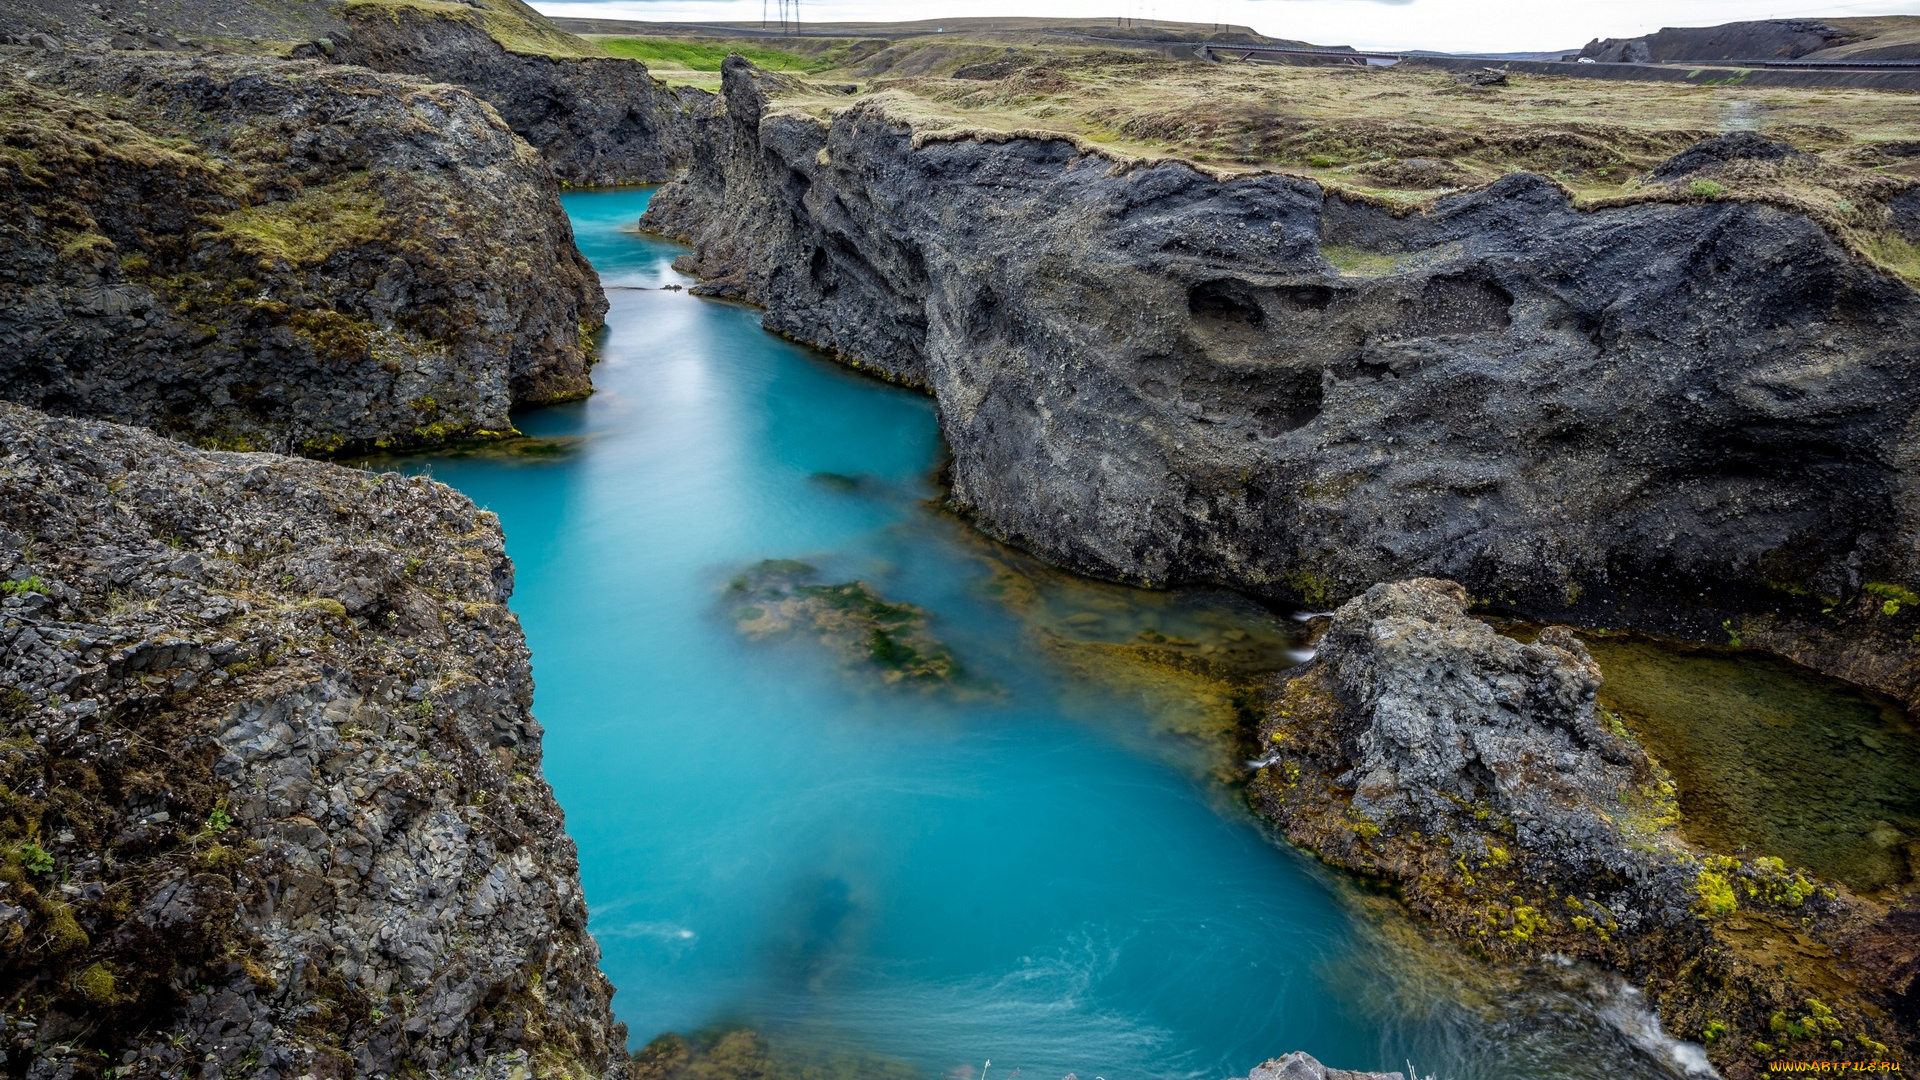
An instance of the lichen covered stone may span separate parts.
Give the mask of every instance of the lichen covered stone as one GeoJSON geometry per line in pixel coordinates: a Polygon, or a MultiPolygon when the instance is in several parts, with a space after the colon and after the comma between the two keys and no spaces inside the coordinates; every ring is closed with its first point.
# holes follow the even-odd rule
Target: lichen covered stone
{"type": "Polygon", "coordinates": [[[0,600],[0,915],[0,1052],[41,1076],[96,1076],[108,1066],[153,1076],[272,1075],[600,1075],[625,1054],[560,811],[542,775],[528,651],[507,601],[514,579],[496,519],[436,482],[270,455],[196,451],[136,429],[0,406],[0,577],[22,585],[0,600]]]}

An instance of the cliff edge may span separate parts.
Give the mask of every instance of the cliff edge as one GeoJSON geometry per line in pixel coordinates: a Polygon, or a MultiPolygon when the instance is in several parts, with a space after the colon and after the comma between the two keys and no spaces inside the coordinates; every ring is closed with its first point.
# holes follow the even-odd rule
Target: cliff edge
{"type": "Polygon", "coordinates": [[[342,9],[350,31],[314,54],[383,71],[416,75],[464,87],[493,105],[507,125],[546,157],[557,179],[572,186],[632,185],[670,181],[688,163],[698,142],[697,129],[717,112],[715,96],[699,89],[669,86],[651,76],[642,62],[608,56],[587,41],[570,36],[514,0],[489,0],[486,6],[460,9],[395,0],[356,0],[342,9]],[[501,8],[551,33],[512,49],[513,36],[488,31],[488,19],[501,8]]]}
{"type": "Polygon", "coordinates": [[[496,520],[442,484],[269,455],[200,452],[128,427],[0,408],[0,922],[0,1073],[14,1077],[181,1076],[602,1075],[623,1052],[560,810],[542,776],[528,652],[507,602],[513,578],[496,520]]]}
{"type": "MultiPolygon", "coordinates": [[[[688,241],[704,290],[765,305],[766,326],[933,393],[952,455],[952,501],[987,531],[1079,572],[1151,585],[1208,581],[1321,607],[1347,600],[1376,582],[1420,574],[1452,577],[1494,606],[1582,626],[1633,626],[1719,642],[1763,621],[1775,641],[1811,643],[1795,655],[1913,700],[1920,692],[1912,638],[1920,608],[1857,607],[1862,598],[1920,586],[1913,445],[1920,293],[1843,244],[1833,225],[1765,193],[1802,177],[1842,182],[1849,168],[1750,133],[1706,140],[1640,175],[1636,196],[1579,205],[1554,178],[1524,171],[1407,206],[1274,171],[1229,176],[1186,161],[1122,156],[1061,133],[953,129],[888,91],[825,107],[805,88],[734,58],[726,64],[726,117],[687,176],[657,194],[642,225],[688,241]],[[1848,658],[1822,632],[1860,620],[1890,620],[1879,661],[1848,658]]],[[[1915,207],[1907,182],[1861,173],[1858,188],[1896,225],[1915,207]]],[[[1007,77],[998,90],[1055,91],[1068,84],[1037,68],[1007,77]]]]}
{"type": "Polygon", "coordinates": [[[510,430],[512,405],[572,399],[590,392],[591,332],[601,325],[606,303],[594,273],[577,250],[545,164],[486,105],[460,89],[312,62],[134,53],[87,55],[6,50],[0,57],[0,194],[10,211],[0,215],[0,396],[48,411],[138,424],[207,446],[324,455],[378,447],[403,447],[510,430]]]}

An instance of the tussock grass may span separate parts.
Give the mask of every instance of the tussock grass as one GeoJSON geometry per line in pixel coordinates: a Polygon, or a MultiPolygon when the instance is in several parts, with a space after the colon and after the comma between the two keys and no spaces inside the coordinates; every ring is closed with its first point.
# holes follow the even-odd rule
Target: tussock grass
{"type": "Polygon", "coordinates": [[[965,138],[1063,137],[1124,167],[1172,159],[1224,178],[1265,172],[1295,175],[1398,213],[1418,212],[1449,193],[1484,186],[1517,169],[1548,176],[1582,207],[1719,199],[1771,204],[1813,217],[1861,257],[1920,284],[1914,246],[1894,232],[1886,204],[1920,177],[1920,102],[1910,93],[1844,88],[1800,88],[1606,81],[1516,73],[1506,87],[1463,86],[1450,73],[1407,66],[1368,69],[1197,63],[1093,48],[997,48],[990,62],[964,39],[940,42],[938,59],[904,42],[839,74],[871,75],[864,94],[851,98],[798,86],[780,97],[779,106],[825,119],[849,107],[866,107],[914,130],[916,144],[965,138]],[[1648,176],[1657,163],[1705,138],[1742,127],[1790,144],[1805,155],[1777,163],[1742,162],[1666,184],[1648,176]],[[903,60],[888,71],[874,70],[891,53],[903,60]]]}

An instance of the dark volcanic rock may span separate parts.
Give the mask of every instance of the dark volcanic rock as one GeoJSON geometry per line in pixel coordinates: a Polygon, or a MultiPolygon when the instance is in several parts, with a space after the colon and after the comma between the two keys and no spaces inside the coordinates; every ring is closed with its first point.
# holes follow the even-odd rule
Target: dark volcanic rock
{"type": "Polygon", "coordinates": [[[1261,733],[1274,758],[1267,770],[1289,759],[1301,765],[1283,781],[1270,770],[1255,790],[1257,804],[1330,859],[1405,871],[1373,850],[1398,837],[1441,842],[1443,857],[1506,865],[1511,859],[1537,863],[1535,876],[1561,885],[1608,883],[1597,909],[1603,921],[1679,925],[1687,922],[1691,878],[1683,848],[1663,826],[1662,780],[1635,742],[1602,726],[1595,704],[1601,672],[1580,642],[1563,629],[1549,629],[1532,645],[1509,640],[1467,614],[1467,593],[1453,582],[1417,579],[1374,587],[1338,609],[1320,643],[1316,660],[1261,733]],[[1310,691],[1328,694],[1338,705],[1323,713],[1309,708],[1310,691]]]}
{"type": "Polygon", "coordinates": [[[1295,842],[1337,865],[1389,886],[1415,911],[1488,954],[1517,960],[1549,953],[1598,961],[1643,982],[1670,1032],[1708,1042],[1716,1063],[1736,1078],[1761,1075],[1770,1056],[1794,1058],[1840,1049],[1870,1059],[1920,1043],[1900,1016],[1911,988],[1911,952],[1885,947],[1912,915],[1843,895],[1771,859],[1698,852],[1679,839],[1673,785],[1618,721],[1595,705],[1603,673],[1577,638],[1563,628],[1547,628],[1533,644],[1510,640],[1467,614],[1467,594],[1453,582],[1419,579],[1374,587],[1334,612],[1315,660],[1280,686],[1258,736],[1267,753],[1248,789],[1251,804],[1295,842]]]}
{"type": "Polygon", "coordinates": [[[718,112],[714,95],[696,88],[672,88],[651,77],[641,62],[607,57],[557,57],[510,52],[486,32],[476,14],[466,19],[404,6],[348,7],[352,36],[332,51],[335,59],[386,71],[413,74],[465,87],[494,105],[509,126],[546,156],[556,176],[570,185],[606,185],[653,183],[669,180],[687,164],[698,142],[696,130],[718,112]]]}
{"type": "Polygon", "coordinates": [[[1654,181],[1670,181],[1699,172],[1717,169],[1736,161],[1778,162],[1794,158],[1811,160],[1811,155],[1804,154],[1787,143],[1770,140],[1752,131],[1740,131],[1704,140],[1656,166],[1650,175],[1654,181]]]}
{"type": "Polygon", "coordinates": [[[55,38],[66,47],[109,46],[114,48],[179,49],[277,42],[291,44],[342,30],[337,0],[174,0],[133,4],[87,0],[0,0],[0,39],[30,37],[36,31],[55,38]]]}
{"type": "Polygon", "coordinates": [[[1382,827],[1404,823],[1427,833],[1441,833],[1474,800],[1489,800],[1492,809],[1513,823],[1515,841],[1523,848],[1592,863],[1586,872],[1630,873],[1646,859],[1627,852],[1620,825],[1633,817],[1625,797],[1650,778],[1649,762],[1636,744],[1601,727],[1594,707],[1601,673],[1582,644],[1562,629],[1549,629],[1535,645],[1509,640],[1466,614],[1467,595],[1454,583],[1420,579],[1375,587],[1338,610],[1319,645],[1318,656],[1366,726],[1350,733],[1353,767],[1335,781],[1354,790],[1353,807],[1382,827]]]}
{"type": "Polygon", "coordinates": [[[507,601],[514,580],[496,520],[442,484],[262,454],[204,453],[119,425],[55,418],[0,404],[0,682],[0,965],[2,1074],[92,1078],[109,1066],[145,1076],[341,1076],[601,1074],[623,1050],[559,808],[542,776],[528,652],[507,601]]]}
{"type": "Polygon", "coordinates": [[[1598,62],[1727,62],[1794,59],[1859,39],[1847,30],[1827,22],[1798,19],[1735,22],[1708,27],[1666,28],[1644,37],[1620,39],[1593,39],[1578,54],[1598,62]]]}
{"type": "Polygon", "coordinates": [[[379,445],[403,446],[510,428],[509,406],[588,393],[589,340],[606,308],[596,277],[578,251],[544,164],[486,105],[460,89],[317,63],[136,54],[34,57],[11,53],[0,70],[0,125],[12,150],[0,165],[0,395],[50,411],[135,423],[212,445],[325,453],[379,445]]]}
{"type": "Polygon", "coordinates": [[[728,61],[725,120],[685,178],[658,194],[643,224],[694,244],[683,265],[709,278],[704,290],[765,304],[767,326],[933,392],[952,454],[953,500],[988,531],[1084,573],[1154,584],[1206,580],[1325,605],[1380,580],[1444,574],[1496,603],[1573,624],[1654,626],[1724,640],[1724,619],[1855,594],[1865,582],[1920,582],[1912,434],[1920,395],[1920,295],[1852,256],[1813,220],[1770,206],[1735,201],[1651,202],[1584,212],[1548,179],[1519,173],[1405,217],[1337,197],[1304,180],[1268,174],[1222,181],[1181,163],[1122,165],[1062,139],[916,133],[888,114],[884,96],[852,105],[828,121],[771,107],[751,65],[728,61]]]}

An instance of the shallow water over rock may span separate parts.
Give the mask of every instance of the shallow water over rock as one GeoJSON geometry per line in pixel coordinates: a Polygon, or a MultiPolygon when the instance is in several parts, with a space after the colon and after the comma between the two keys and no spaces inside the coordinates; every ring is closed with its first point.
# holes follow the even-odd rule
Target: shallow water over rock
{"type": "Polygon", "coordinates": [[[1920,757],[1920,732],[1899,706],[1765,654],[1684,648],[1630,636],[1586,635],[1587,644],[1606,675],[1601,701],[1617,711],[1674,777],[1687,838],[1713,850],[1771,856],[1867,893],[1905,884],[1920,866],[1920,757]]]}
{"type": "Polygon", "coordinates": [[[931,402],[832,365],[759,329],[755,312],[669,290],[673,248],[625,233],[648,195],[611,191],[567,196],[582,248],[616,290],[594,398],[518,418],[532,440],[564,440],[570,452],[411,459],[501,515],[519,574],[515,604],[533,647],[548,774],[567,813],[618,1013],[641,1045],[658,1032],[749,1026],[791,1053],[879,1055],[912,1074],[1009,1076],[1228,1077],[1293,1048],[1343,1068],[1418,1068],[1444,1079],[1680,1076],[1683,1066],[1608,980],[1571,987],[1555,965],[1495,977],[1422,944],[1405,922],[1265,837],[1219,777],[1230,774],[1239,683],[1298,658],[1300,624],[1223,594],[1150,594],[1071,579],[990,544],[930,504],[940,449],[931,402]],[[933,695],[850,672],[841,654],[812,635],[743,635],[727,589],[748,568],[777,559],[803,560],[824,584],[861,582],[871,596],[925,613],[924,632],[993,693],[933,695]]]}

